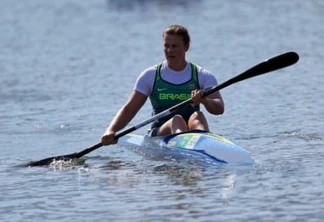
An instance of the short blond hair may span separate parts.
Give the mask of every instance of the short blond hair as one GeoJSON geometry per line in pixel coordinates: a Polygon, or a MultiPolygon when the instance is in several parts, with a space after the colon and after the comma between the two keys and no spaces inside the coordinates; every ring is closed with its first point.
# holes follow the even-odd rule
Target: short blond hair
{"type": "Polygon", "coordinates": [[[188,30],[184,27],[180,25],[169,25],[163,32],[162,37],[164,38],[166,34],[178,35],[182,37],[183,39],[184,44],[189,46],[190,44],[190,38],[188,30]]]}

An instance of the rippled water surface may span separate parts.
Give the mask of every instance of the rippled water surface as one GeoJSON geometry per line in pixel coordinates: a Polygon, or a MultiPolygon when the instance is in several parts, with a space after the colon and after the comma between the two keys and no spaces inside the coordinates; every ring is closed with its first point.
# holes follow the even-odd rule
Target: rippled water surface
{"type": "MultiPolygon", "coordinates": [[[[146,1],[142,0],[48,1],[0,0],[0,7],[0,178],[0,221],[249,221],[321,221],[324,217],[324,195],[323,163],[324,133],[324,68],[323,64],[324,2],[320,0],[271,1],[157,0],[146,1]],[[243,167],[220,165],[207,167],[185,162],[150,160],[119,146],[104,147],[86,155],[85,164],[66,168],[43,167],[27,168],[16,166],[29,161],[82,150],[97,143],[106,127],[129,95],[137,76],[146,68],[163,60],[161,33],[166,26],[176,23],[188,27],[193,41],[187,58],[212,71],[221,83],[264,60],[288,51],[296,51],[300,56],[300,60],[296,65],[230,86],[222,91],[227,111],[221,116],[206,115],[213,132],[223,135],[251,152],[255,161],[253,166],[243,167]]],[[[151,112],[148,102],[129,125],[133,125],[148,118],[151,112]]],[[[141,135],[147,131],[145,126],[135,132],[141,135]]]]}

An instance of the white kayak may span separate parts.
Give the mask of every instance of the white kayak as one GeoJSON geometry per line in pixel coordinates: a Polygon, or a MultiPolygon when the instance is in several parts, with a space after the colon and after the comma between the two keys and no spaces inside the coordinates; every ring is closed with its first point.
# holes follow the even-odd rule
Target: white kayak
{"type": "Polygon", "coordinates": [[[246,150],[223,137],[210,132],[196,130],[164,137],[155,137],[143,136],[135,134],[128,134],[120,138],[117,145],[123,146],[135,152],[150,158],[159,159],[165,159],[186,160],[207,163],[217,163],[241,165],[252,165],[254,161],[253,160],[250,153],[246,150]]]}

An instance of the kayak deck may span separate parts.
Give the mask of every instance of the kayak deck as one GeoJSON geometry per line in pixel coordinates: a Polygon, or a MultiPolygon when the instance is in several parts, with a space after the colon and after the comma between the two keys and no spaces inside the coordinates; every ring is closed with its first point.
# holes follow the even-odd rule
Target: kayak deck
{"type": "Polygon", "coordinates": [[[205,131],[193,130],[195,131],[191,131],[164,137],[151,137],[132,134],[128,134],[120,138],[118,144],[144,156],[155,159],[170,159],[196,161],[206,163],[217,163],[240,164],[249,165],[254,163],[250,153],[241,147],[233,143],[224,137],[205,131]]]}

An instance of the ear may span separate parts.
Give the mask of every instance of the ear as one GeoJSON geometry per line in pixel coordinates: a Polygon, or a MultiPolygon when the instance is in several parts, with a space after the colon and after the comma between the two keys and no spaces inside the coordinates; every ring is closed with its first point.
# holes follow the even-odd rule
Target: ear
{"type": "Polygon", "coordinates": [[[187,52],[189,50],[190,44],[188,43],[185,47],[185,51],[187,52]]]}

